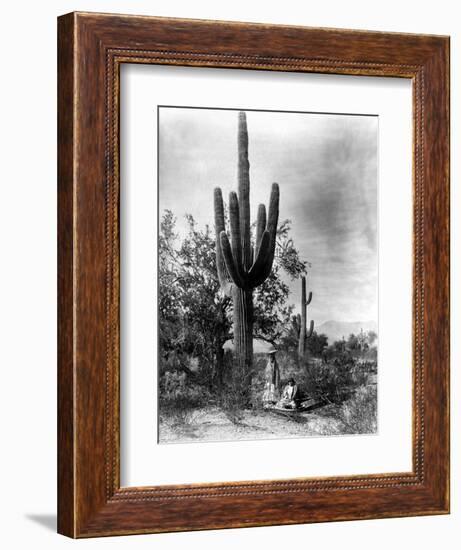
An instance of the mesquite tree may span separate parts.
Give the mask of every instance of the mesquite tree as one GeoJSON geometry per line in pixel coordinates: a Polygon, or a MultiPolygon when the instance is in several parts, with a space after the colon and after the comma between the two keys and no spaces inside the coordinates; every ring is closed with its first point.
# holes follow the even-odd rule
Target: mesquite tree
{"type": "Polygon", "coordinates": [[[301,314],[299,314],[293,318],[293,324],[299,336],[298,347],[298,355],[303,358],[306,348],[306,340],[312,336],[314,328],[314,320],[310,321],[309,333],[306,329],[307,321],[307,308],[312,299],[312,292],[310,292],[308,297],[306,300],[306,277],[302,275],[301,282],[301,314]]]}
{"type": "Polygon", "coordinates": [[[230,241],[226,232],[222,191],[217,187],[214,192],[214,204],[216,239],[216,260],[219,282],[224,293],[232,297],[233,305],[233,326],[236,357],[240,366],[249,372],[253,357],[253,289],[262,284],[271,273],[274,258],[279,210],[279,188],[277,183],[272,184],[267,220],[265,206],[261,203],[258,208],[255,244],[251,241],[249,164],[248,157],[248,133],[245,112],[240,112],[238,120],[238,195],[231,191],[229,198],[230,241]]]}

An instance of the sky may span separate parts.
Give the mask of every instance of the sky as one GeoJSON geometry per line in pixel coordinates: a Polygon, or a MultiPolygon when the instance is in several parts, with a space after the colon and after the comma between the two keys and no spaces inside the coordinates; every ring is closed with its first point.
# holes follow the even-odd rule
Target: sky
{"type": "MultiPolygon", "coordinates": [[[[279,220],[289,219],[293,222],[291,235],[302,259],[310,263],[306,287],[314,293],[308,316],[318,325],[326,321],[377,321],[378,260],[377,251],[377,163],[378,117],[373,116],[255,111],[246,111],[249,137],[251,221],[255,221],[258,204],[263,201],[267,208],[272,181],[280,185],[280,207],[279,220]]],[[[213,188],[221,186],[225,200],[232,190],[237,190],[237,130],[238,110],[224,110],[160,107],[159,112],[159,210],[171,209],[176,217],[179,234],[186,233],[185,213],[192,214],[201,228],[207,224],[214,229],[213,188]]],[[[291,281],[287,276],[286,281],[290,288],[290,301],[299,313],[301,281],[291,281]]]]}

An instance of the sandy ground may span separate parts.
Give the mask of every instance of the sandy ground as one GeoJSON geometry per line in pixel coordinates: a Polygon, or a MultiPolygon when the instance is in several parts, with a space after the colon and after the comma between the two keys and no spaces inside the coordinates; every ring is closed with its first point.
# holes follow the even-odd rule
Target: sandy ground
{"type": "Polygon", "coordinates": [[[217,407],[212,407],[193,410],[183,415],[179,418],[171,417],[161,422],[159,427],[160,443],[182,443],[187,442],[268,439],[293,438],[324,435],[336,435],[341,433],[341,422],[334,417],[335,405],[329,405],[311,412],[300,413],[294,418],[284,417],[272,412],[260,410],[251,410],[243,411],[239,419],[232,419],[217,407]]]}

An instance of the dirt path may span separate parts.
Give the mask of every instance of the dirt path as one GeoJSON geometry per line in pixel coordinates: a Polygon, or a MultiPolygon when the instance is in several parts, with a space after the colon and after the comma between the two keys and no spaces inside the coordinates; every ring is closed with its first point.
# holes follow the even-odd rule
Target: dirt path
{"type": "Polygon", "coordinates": [[[258,410],[242,411],[240,419],[232,419],[216,406],[192,411],[180,419],[171,418],[160,423],[160,443],[177,443],[211,441],[244,440],[294,438],[310,436],[327,435],[337,435],[341,433],[341,422],[334,417],[333,406],[323,408],[321,412],[300,413],[295,419],[283,417],[274,413],[258,410]]]}

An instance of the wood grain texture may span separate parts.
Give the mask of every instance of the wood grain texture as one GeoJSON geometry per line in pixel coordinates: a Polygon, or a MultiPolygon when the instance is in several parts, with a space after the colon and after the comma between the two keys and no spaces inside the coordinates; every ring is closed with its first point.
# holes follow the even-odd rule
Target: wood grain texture
{"type": "Polygon", "coordinates": [[[59,110],[58,216],[59,220],[58,436],[59,456],[58,489],[58,531],[72,537],[203,529],[446,513],[449,508],[449,246],[449,39],[444,37],[128,16],[75,13],[60,17],[58,26],[59,110]],[[119,477],[119,139],[119,67],[124,62],[265,70],[405,77],[413,80],[414,116],[414,270],[413,315],[414,337],[413,364],[413,467],[411,472],[334,478],[120,488],[119,477]]]}
{"type": "Polygon", "coordinates": [[[72,18],[61,18],[58,22],[58,155],[58,329],[58,461],[58,532],[75,535],[74,478],[74,448],[73,444],[74,428],[73,416],[74,412],[74,379],[73,345],[74,337],[73,314],[74,293],[73,284],[73,248],[74,244],[73,229],[73,175],[74,157],[73,138],[74,130],[73,119],[74,111],[73,96],[74,82],[73,61],[74,49],[72,18]]]}

